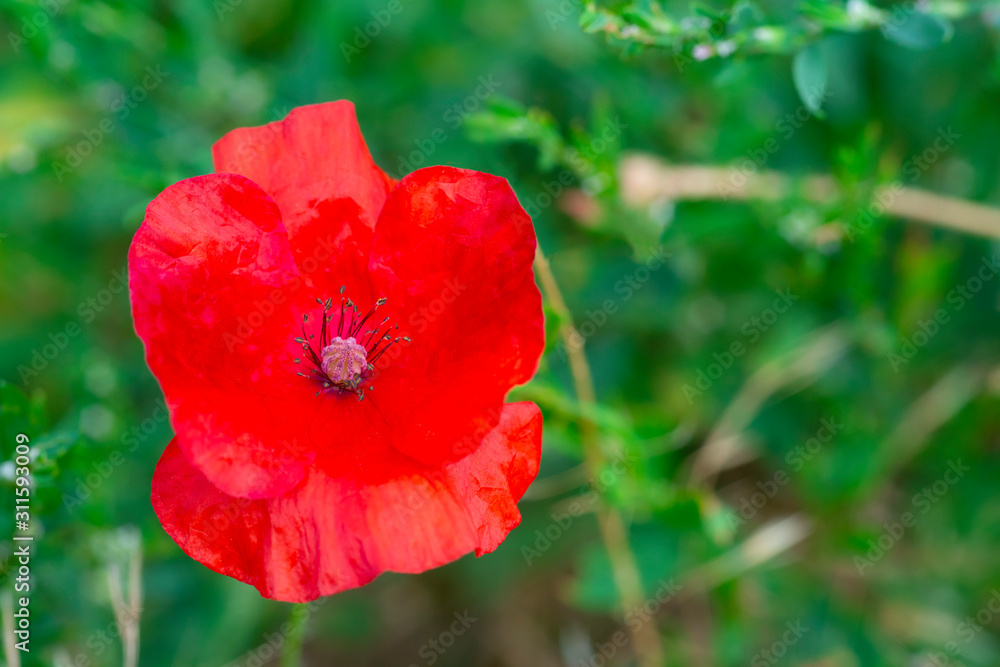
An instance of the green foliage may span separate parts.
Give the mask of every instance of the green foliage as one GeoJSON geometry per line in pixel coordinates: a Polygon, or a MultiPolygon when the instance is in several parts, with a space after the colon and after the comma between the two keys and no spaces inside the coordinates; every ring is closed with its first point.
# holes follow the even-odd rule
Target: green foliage
{"type": "MultiPolygon", "coordinates": [[[[176,3],[6,0],[0,11],[0,378],[0,556],[12,553],[12,455],[16,433],[29,434],[35,452],[32,518],[39,535],[32,608],[35,649],[23,665],[122,665],[107,575],[143,557],[142,666],[243,664],[289,618],[290,608],[193,562],[161,530],[148,500],[151,472],[172,434],[130,320],[127,292],[118,276],[146,204],[172,181],[211,171],[210,144],[229,129],[277,120],[295,105],[352,98],[376,162],[396,175],[432,163],[496,172],[509,180],[532,218],[585,345],[600,405],[584,409],[576,398],[558,316],[546,307],[548,344],[537,378],[509,398],[538,402],[545,415],[544,454],[539,478],[520,505],[524,522],[495,553],[417,576],[392,575],[324,602],[306,627],[303,664],[428,665],[421,650],[465,610],[480,618],[435,665],[586,665],[626,622],[594,509],[604,503],[624,516],[644,595],[652,599],[670,582],[681,587],[651,615],[671,665],[811,664],[850,667],[923,664],[941,652],[953,663],[986,667],[1000,662],[1000,618],[965,619],[984,612],[1000,583],[997,437],[1000,432],[1000,280],[995,279],[996,242],[890,217],[872,199],[893,183],[997,205],[996,97],[1000,88],[997,6],[983,2],[652,2],[577,3],[542,0],[407,2],[382,25],[388,2],[332,3],[250,0],[176,3]],[[638,153],[664,164],[730,166],[735,180],[773,169],[789,176],[789,191],[750,202],[727,196],[739,183],[691,202],[662,194],[635,203],[624,164],[638,153]],[[585,471],[580,421],[587,416],[599,427],[602,461],[597,476],[585,471]],[[774,664],[763,655],[797,622],[810,629],[774,664]],[[809,193],[809,174],[830,174],[834,190],[819,199],[809,193]],[[933,147],[949,131],[958,137],[943,150],[933,147]],[[497,91],[475,94],[489,76],[497,91]]],[[[634,664],[631,644],[617,653],[612,664],[634,664]]]]}
{"type": "Polygon", "coordinates": [[[581,16],[580,26],[589,33],[604,33],[609,39],[633,55],[646,46],[670,51],[673,64],[681,71],[690,63],[715,58],[737,58],[762,54],[795,54],[795,80],[803,101],[814,113],[819,110],[816,93],[807,90],[805,77],[822,76],[827,66],[814,42],[831,33],[879,30],[885,38],[910,49],[923,50],[932,48],[950,40],[954,31],[951,21],[990,7],[989,2],[903,2],[884,8],[864,0],[799,0],[791,11],[766,12],[763,6],[751,0],[738,0],[727,7],[715,8],[693,1],[686,15],[669,12],[657,0],[647,0],[640,2],[614,2],[605,7],[591,2],[581,16]]]}

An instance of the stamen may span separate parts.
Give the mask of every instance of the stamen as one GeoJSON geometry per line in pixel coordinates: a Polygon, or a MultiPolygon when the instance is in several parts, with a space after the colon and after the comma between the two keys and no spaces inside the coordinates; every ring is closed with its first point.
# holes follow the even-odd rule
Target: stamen
{"type": "MultiPolygon", "coordinates": [[[[310,316],[305,312],[302,317],[301,336],[293,339],[304,351],[304,356],[313,366],[308,373],[296,372],[299,376],[319,382],[321,388],[316,397],[328,389],[356,394],[363,401],[365,390],[374,391],[374,385],[363,386],[363,382],[375,374],[375,363],[392,345],[401,340],[411,340],[404,337],[393,337],[389,332],[399,328],[398,324],[381,329],[391,318],[387,316],[378,325],[361,333],[366,323],[378,309],[388,301],[385,297],[380,297],[363,317],[359,316],[359,306],[349,298],[341,297],[336,336],[333,332],[333,298],[316,299],[316,303],[322,307],[322,321],[320,325],[318,350],[309,342],[316,338],[315,334],[309,334],[305,328],[310,316]]],[[[293,362],[300,365],[302,358],[296,357],[293,362]]],[[[341,286],[340,295],[344,294],[346,286],[341,286]]]]}

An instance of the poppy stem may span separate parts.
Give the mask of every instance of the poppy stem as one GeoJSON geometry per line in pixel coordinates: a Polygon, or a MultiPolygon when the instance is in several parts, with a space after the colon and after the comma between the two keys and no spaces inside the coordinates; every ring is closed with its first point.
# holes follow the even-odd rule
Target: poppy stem
{"type": "MultiPolygon", "coordinates": [[[[559,318],[559,332],[565,347],[576,394],[581,407],[579,424],[585,463],[591,476],[596,479],[600,476],[605,462],[596,421],[592,416],[596,398],[592,376],[583,347],[584,338],[578,333],[554,275],[540,247],[536,246],[533,266],[549,305],[559,318]]],[[[602,501],[597,507],[597,518],[603,542],[608,553],[624,616],[645,603],[640,575],[629,542],[625,523],[618,511],[602,501]]],[[[658,629],[652,620],[636,629],[631,623],[625,623],[631,636],[638,663],[642,667],[663,667],[664,655],[658,629]]]]}
{"type": "Polygon", "coordinates": [[[312,612],[307,604],[293,604],[289,619],[289,628],[286,635],[280,663],[281,667],[301,667],[301,653],[307,624],[312,612]]]}

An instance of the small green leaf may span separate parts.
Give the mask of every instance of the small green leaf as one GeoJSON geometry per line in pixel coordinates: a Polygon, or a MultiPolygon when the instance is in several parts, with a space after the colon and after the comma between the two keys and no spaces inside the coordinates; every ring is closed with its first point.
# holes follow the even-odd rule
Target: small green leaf
{"type": "Polygon", "coordinates": [[[850,24],[850,18],[844,5],[830,2],[826,0],[801,0],[797,6],[798,12],[818,23],[825,26],[847,28],[850,24]]]}
{"type": "Polygon", "coordinates": [[[796,89],[805,106],[817,117],[823,118],[822,103],[826,95],[829,73],[828,51],[825,42],[821,41],[808,46],[797,53],[793,62],[793,77],[796,89]]]}
{"type": "Polygon", "coordinates": [[[762,11],[755,3],[750,0],[739,0],[733,7],[731,11],[731,16],[727,24],[728,34],[732,36],[749,31],[763,23],[765,17],[762,11]]]}
{"type": "Polygon", "coordinates": [[[912,50],[928,50],[950,40],[954,30],[950,21],[943,17],[918,11],[909,11],[891,15],[882,28],[883,35],[889,40],[912,50]]]}
{"type": "Polygon", "coordinates": [[[581,16],[580,21],[580,25],[584,32],[593,33],[604,31],[609,27],[612,27],[617,23],[609,14],[603,11],[594,12],[587,10],[581,16]]]}

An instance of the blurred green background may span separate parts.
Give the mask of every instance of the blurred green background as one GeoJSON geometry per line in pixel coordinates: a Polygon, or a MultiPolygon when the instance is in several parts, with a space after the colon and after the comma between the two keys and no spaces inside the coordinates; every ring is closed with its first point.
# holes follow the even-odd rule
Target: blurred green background
{"type": "Polygon", "coordinates": [[[141,665],[158,666],[279,664],[270,644],[292,609],[188,559],[161,529],[149,504],[150,475],[171,433],[132,326],[122,276],[127,247],[149,201],[171,182],[211,171],[210,145],[228,129],[278,120],[296,105],[350,98],[377,163],[397,177],[425,164],[448,164],[504,175],[528,209],[580,334],[593,372],[599,406],[581,409],[557,328],[567,320],[549,309],[549,347],[537,377],[511,397],[538,402],[545,414],[544,456],[539,477],[520,506],[525,519],[496,553],[415,576],[385,575],[370,586],[325,600],[309,615],[303,665],[596,666],[637,664],[636,645],[615,634],[632,625],[661,637],[664,665],[1000,665],[1000,455],[1000,297],[995,241],[882,215],[870,202],[878,186],[900,184],[958,198],[1000,205],[1000,9],[990,3],[745,2],[582,3],[571,0],[367,0],[345,3],[269,0],[161,1],[0,0],[0,378],[0,532],[5,589],[12,589],[14,434],[27,432],[36,446],[31,654],[21,655],[23,665],[123,665],[109,579],[142,559],[141,665]],[[642,582],[645,610],[622,610],[593,510],[600,505],[621,517],[642,582]],[[702,197],[671,197],[664,164],[733,166],[729,180],[702,197]],[[792,185],[783,196],[740,202],[727,189],[763,168],[786,172],[792,185]],[[583,465],[580,415],[597,421],[602,458],[595,468],[583,465]],[[834,191],[811,198],[798,176],[830,174],[834,191]],[[638,203],[628,192],[652,183],[653,194],[638,203]],[[450,635],[455,614],[476,619],[450,635]]]}

